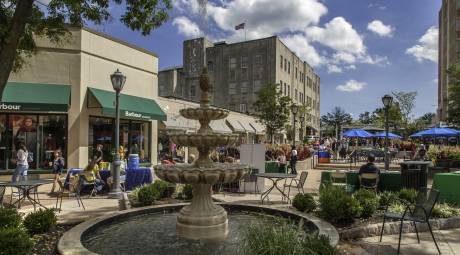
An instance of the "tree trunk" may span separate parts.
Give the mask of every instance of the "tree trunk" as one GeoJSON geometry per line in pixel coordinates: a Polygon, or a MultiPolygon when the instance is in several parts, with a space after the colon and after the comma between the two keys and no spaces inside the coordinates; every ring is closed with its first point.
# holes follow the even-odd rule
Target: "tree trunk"
{"type": "Polygon", "coordinates": [[[19,42],[24,33],[26,24],[32,12],[33,0],[19,0],[17,3],[14,15],[9,25],[7,35],[5,39],[0,46],[0,102],[2,99],[2,95],[7,82],[15,60],[16,52],[19,42]]]}

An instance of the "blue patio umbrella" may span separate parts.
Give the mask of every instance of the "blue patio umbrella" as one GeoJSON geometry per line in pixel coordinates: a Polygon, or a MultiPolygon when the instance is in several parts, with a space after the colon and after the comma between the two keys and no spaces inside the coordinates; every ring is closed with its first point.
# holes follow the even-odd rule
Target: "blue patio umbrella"
{"type": "Polygon", "coordinates": [[[421,131],[411,135],[410,137],[425,137],[434,136],[432,137],[441,136],[445,136],[443,137],[450,136],[456,136],[458,135],[458,131],[448,128],[435,128],[437,127],[422,131],[421,131]]]}
{"type": "Polygon", "coordinates": [[[370,138],[374,136],[370,133],[362,129],[352,129],[342,133],[342,136],[347,137],[364,138],[370,138]]]}
{"type": "MultiPolygon", "coordinates": [[[[388,135],[389,139],[400,139],[403,137],[396,134],[389,132],[388,135]]],[[[372,136],[380,138],[385,138],[386,136],[386,132],[379,132],[381,133],[377,133],[372,136]]]]}

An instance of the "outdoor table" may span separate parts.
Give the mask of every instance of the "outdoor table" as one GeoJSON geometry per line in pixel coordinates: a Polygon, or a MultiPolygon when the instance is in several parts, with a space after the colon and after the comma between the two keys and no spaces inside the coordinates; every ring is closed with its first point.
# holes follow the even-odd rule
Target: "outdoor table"
{"type": "Polygon", "coordinates": [[[254,176],[259,177],[268,179],[272,181],[272,186],[261,194],[261,201],[263,205],[263,201],[267,198],[268,200],[268,196],[275,187],[281,194],[283,199],[283,201],[285,197],[289,202],[289,198],[277,185],[277,183],[281,180],[287,179],[290,178],[294,178],[298,176],[296,174],[276,173],[259,173],[254,176]]]}
{"type": "MultiPolygon", "coordinates": [[[[388,171],[386,172],[381,172],[379,176],[379,191],[399,191],[401,188],[401,173],[397,171],[388,171]]],[[[359,171],[346,171],[347,183],[351,192],[359,188],[359,171]]],[[[331,173],[337,172],[334,170],[325,170],[327,171],[322,171],[321,176],[321,186],[326,183],[331,182],[331,173]]]]}
{"type": "Polygon", "coordinates": [[[126,176],[125,187],[127,190],[131,190],[135,188],[144,184],[147,184],[152,183],[152,172],[150,168],[133,168],[131,169],[127,169],[126,172],[126,176]]]}
{"type": "Polygon", "coordinates": [[[456,204],[460,204],[460,174],[456,173],[440,173],[434,175],[434,178],[432,188],[438,190],[440,193],[440,201],[456,204]]]}
{"type": "Polygon", "coordinates": [[[34,207],[34,212],[35,210],[37,205],[42,206],[40,207],[46,208],[46,207],[32,197],[30,195],[31,191],[38,187],[42,185],[47,184],[53,183],[53,180],[26,180],[28,181],[10,182],[0,182],[0,186],[10,187],[17,188],[22,194],[19,198],[18,200],[11,204],[12,206],[16,204],[18,204],[18,208],[20,208],[21,201],[25,200],[27,198],[31,203],[34,207]]]}

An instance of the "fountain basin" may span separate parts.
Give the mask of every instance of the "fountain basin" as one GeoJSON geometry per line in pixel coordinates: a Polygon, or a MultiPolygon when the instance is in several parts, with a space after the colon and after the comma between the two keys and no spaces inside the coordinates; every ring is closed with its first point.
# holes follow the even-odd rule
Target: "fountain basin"
{"type": "Polygon", "coordinates": [[[332,246],[336,246],[339,240],[338,232],[332,225],[314,216],[289,209],[273,208],[265,206],[220,203],[229,213],[229,236],[225,241],[213,242],[205,242],[198,240],[183,239],[175,235],[175,223],[177,213],[185,204],[154,206],[117,212],[109,215],[83,222],[65,233],[58,243],[58,252],[63,255],[80,254],[127,254],[126,250],[130,254],[217,254],[221,255],[236,254],[242,237],[242,228],[256,218],[247,215],[249,213],[274,215],[298,221],[303,220],[306,231],[328,236],[332,246]]]}
{"type": "Polygon", "coordinates": [[[211,108],[203,108],[199,107],[201,108],[189,108],[180,110],[180,114],[184,117],[188,119],[192,119],[197,120],[205,118],[209,120],[215,120],[222,119],[227,117],[229,113],[229,111],[221,109],[211,108]]]}
{"type": "Polygon", "coordinates": [[[234,144],[238,141],[239,135],[237,134],[203,134],[197,133],[195,134],[171,134],[170,139],[175,143],[184,146],[199,147],[205,145],[209,147],[209,148],[213,148],[219,146],[230,146],[234,144]]]}
{"type": "Polygon", "coordinates": [[[236,181],[240,179],[249,172],[249,166],[244,164],[218,163],[213,163],[208,167],[198,167],[192,164],[159,165],[154,167],[156,176],[165,181],[173,183],[194,184],[208,184],[213,185],[217,183],[228,183],[236,181]]]}

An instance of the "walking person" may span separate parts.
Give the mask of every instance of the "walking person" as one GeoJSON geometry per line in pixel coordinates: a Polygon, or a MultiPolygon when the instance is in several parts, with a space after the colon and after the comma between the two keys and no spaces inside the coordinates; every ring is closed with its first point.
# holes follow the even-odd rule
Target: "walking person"
{"type": "Polygon", "coordinates": [[[292,146],[290,162],[291,170],[291,174],[295,174],[297,175],[296,167],[297,159],[297,151],[295,146],[292,146]]]}
{"type": "Polygon", "coordinates": [[[51,193],[54,193],[56,184],[57,182],[60,186],[61,185],[60,178],[64,168],[65,162],[63,157],[61,151],[57,150],[55,151],[54,152],[53,170],[53,174],[54,174],[52,189],[51,188],[51,193]]]}
{"type": "Polygon", "coordinates": [[[279,171],[284,173],[288,172],[286,170],[286,157],[283,151],[281,150],[280,149],[278,153],[278,157],[277,159],[279,167],[279,171]]]}
{"type": "Polygon", "coordinates": [[[18,176],[20,176],[20,181],[26,181],[27,179],[27,172],[29,165],[28,163],[29,157],[28,151],[26,147],[22,142],[19,146],[19,150],[17,151],[16,164],[16,168],[14,173],[13,174],[12,178],[12,182],[17,182],[18,176]]]}

